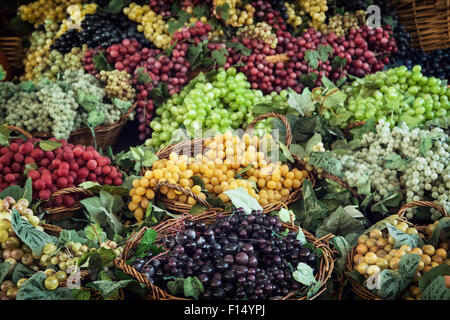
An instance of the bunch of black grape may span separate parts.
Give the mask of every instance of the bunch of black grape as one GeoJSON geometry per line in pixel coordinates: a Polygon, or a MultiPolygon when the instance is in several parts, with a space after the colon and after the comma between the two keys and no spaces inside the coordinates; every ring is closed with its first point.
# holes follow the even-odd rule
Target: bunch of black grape
{"type": "Polygon", "coordinates": [[[195,222],[189,220],[185,222],[185,229],[174,236],[166,238],[164,244],[170,251],[166,256],[156,258],[150,253],[144,258],[137,258],[130,264],[140,272],[146,275],[149,281],[167,290],[167,277],[185,278],[191,276],[196,277],[203,283],[205,291],[200,295],[200,299],[238,299],[261,300],[284,296],[290,292],[300,289],[302,285],[293,278],[292,273],[300,262],[306,263],[314,269],[318,258],[316,253],[304,247],[296,238],[297,234],[292,231],[285,235],[280,234],[285,230],[277,216],[272,217],[264,214],[260,211],[253,211],[250,215],[246,215],[243,209],[239,208],[229,217],[218,217],[214,224],[208,225],[201,221],[195,222]]]}
{"type": "Polygon", "coordinates": [[[91,48],[96,48],[100,46],[105,48],[120,42],[124,39],[136,39],[139,43],[145,47],[153,47],[151,43],[145,38],[143,34],[137,31],[137,24],[126,17],[123,13],[113,14],[107,13],[99,10],[94,14],[86,15],[81,24],[81,31],[74,29],[69,30],[60,37],[56,39],[52,47],[62,53],[68,53],[74,47],[80,47],[85,43],[91,48]]]}

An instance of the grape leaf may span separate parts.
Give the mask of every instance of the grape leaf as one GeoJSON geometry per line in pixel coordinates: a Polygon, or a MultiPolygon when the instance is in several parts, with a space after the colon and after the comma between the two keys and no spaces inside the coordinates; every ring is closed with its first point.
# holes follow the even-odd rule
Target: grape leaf
{"type": "Polygon", "coordinates": [[[22,279],[23,278],[28,278],[32,276],[35,272],[35,271],[22,264],[23,263],[18,263],[14,268],[12,275],[12,280],[15,285],[17,285],[18,280],[22,279]]]}
{"type": "Polygon", "coordinates": [[[27,221],[22,219],[18,211],[14,209],[12,212],[12,217],[11,219],[12,227],[17,236],[27,245],[28,245],[35,254],[40,255],[45,244],[50,243],[56,244],[58,241],[58,239],[45,233],[45,232],[38,230],[27,221]]]}
{"type": "Polygon", "coordinates": [[[347,257],[352,248],[352,245],[342,236],[334,236],[332,239],[334,247],[336,248],[339,253],[339,257],[337,260],[337,266],[342,270],[344,270],[347,257]]]}
{"type": "Polygon", "coordinates": [[[135,282],[137,281],[133,279],[129,279],[131,280],[110,281],[106,280],[99,280],[88,283],[86,286],[94,289],[100,292],[104,298],[107,298],[111,296],[118,290],[121,288],[123,288],[127,287],[130,283],[135,282]]]}
{"type": "Polygon", "coordinates": [[[231,10],[229,3],[226,2],[221,5],[215,6],[215,10],[219,18],[221,18],[224,20],[228,20],[228,19],[230,16],[230,8],[231,10]]]}
{"type": "Polygon", "coordinates": [[[149,74],[145,69],[146,68],[141,67],[136,70],[137,74],[137,80],[138,84],[144,84],[148,83],[152,80],[149,74]]]}
{"type": "Polygon", "coordinates": [[[209,10],[205,5],[201,5],[199,6],[195,6],[194,10],[193,11],[193,15],[199,19],[203,17],[208,15],[209,11],[209,10]]]}
{"type": "Polygon", "coordinates": [[[292,210],[288,210],[282,207],[278,213],[276,213],[281,221],[284,223],[290,223],[291,221],[291,214],[293,214],[292,210]]]}
{"type": "Polygon", "coordinates": [[[0,146],[9,146],[9,143],[10,135],[12,131],[7,128],[7,125],[3,124],[4,125],[0,125],[0,146]]]}
{"type": "Polygon", "coordinates": [[[446,285],[446,281],[443,275],[439,275],[441,276],[436,277],[426,288],[422,293],[421,298],[422,296],[422,300],[441,300],[446,301],[450,300],[450,289],[446,285]]]}
{"type": "Polygon", "coordinates": [[[199,299],[200,294],[204,292],[204,287],[202,282],[196,277],[187,277],[183,282],[183,288],[184,296],[187,297],[192,297],[197,300],[199,299]]]}
{"type": "Polygon", "coordinates": [[[106,56],[105,58],[105,56],[103,51],[100,51],[98,54],[93,56],[92,58],[94,65],[95,69],[99,71],[111,71],[115,69],[108,63],[106,56]]]}
{"type": "Polygon", "coordinates": [[[97,110],[92,110],[94,111],[90,111],[88,117],[88,125],[94,128],[104,123],[106,117],[103,111],[97,110]]]}
{"type": "Polygon", "coordinates": [[[110,0],[107,6],[103,8],[101,8],[101,10],[107,12],[107,13],[116,14],[120,13],[124,7],[128,5],[130,2],[131,1],[123,0],[110,0]]]}
{"type": "Polygon", "coordinates": [[[229,197],[232,203],[235,208],[243,208],[245,213],[248,215],[249,213],[250,215],[253,210],[263,210],[261,206],[256,199],[255,199],[248,194],[247,190],[241,187],[238,187],[240,188],[225,191],[224,193],[229,197]]]}
{"type": "Polygon", "coordinates": [[[23,284],[21,286],[16,296],[16,300],[72,300],[72,293],[68,288],[64,287],[59,287],[54,290],[47,290],[44,286],[44,281],[46,278],[45,272],[37,272],[23,284]]]}
{"type": "Polygon", "coordinates": [[[333,212],[326,218],[324,220],[321,226],[318,227],[316,231],[316,236],[321,237],[331,233],[335,235],[345,236],[351,233],[361,233],[365,230],[361,221],[357,219],[352,217],[342,206],[339,206],[338,209],[333,212]]]}
{"type": "Polygon", "coordinates": [[[243,45],[241,42],[234,42],[230,41],[225,43],[227,47],[231,48],[237,51],[245,56],[249,56],[251,54],[251,50],[243,45]]]}
{"type": "Polygon", "coordinates": [[[338,56],[335,56],[331,61],[331,65],[333,69],[344,68],[347,64],[347,60],[346,58],[342,58],[338,56]]]}
{"type": "Polygon", "coordinates": [[[323,285],[321,281],[318,281],[310,287],[307,292],[307,299],[310,299],[315,296],[322,287],[322,285],[323,285]]]}
{"type": "Polygon", "coordinates": [[[302,229],[302,228],[299,227],[298,230],[296,238],[296,240],[299,240],[302,245],[306,244],[307,242],[306,236],[305,235],[302,229]]]}
{"type": "Polygon", "coordinates": [[[336,176],[340,176],[341,174],[342,165],[338,159],[334,156],[332,152],[327,151],[325,152],[313,152],[310,157],[308,164],[312,165],[319,168],[322,168],[324,171],[336,176]]]}
{"type": "Polygon", "coordinates": [[[308,141],[305,148],[305,151],[308,156],[313,152],[313,147],[317,145],[320,142],[322,142],[322,137],[319,133],[315,133],[308,141]]]}
{"type": "Polygon", "coordinates": [[[424,244],[423,240],[417,235],[413,234],[408,234],[401,231],[392,225],[388,223],[387,228],[390,236],[392,236],[395,240],[394,248],[397,249],[401,247],[403,245],[408,245],[412,248],[418,247],[422,247],[424,244]]]}
{"type": "Polygon", "coordinates": [[[287,147],[287,146],[280,142],[279,141],[279,146],[282,151],[283,154],[286,158],[288,160],[292,163],[296,162],[295,161],[290,151],[287,147]]]}
{"type": "Polygon", "coordinates": [[[350,132],[353,136],[353,139],[361,139],[363,135],[363,134],[371,132],[375,133],[376,132],[375,119],[371,118],[370,120],[369,118],[363,126],[351,129],[350,132]]]}
{"type": "Polygon", "coordinates": [[[1,284],[8,275],[11,269],[11,264],[8,262],[5,261],[0,264],[0,282],[1,284]]]}
{"type": "Polygon", "coordinates": [[[228,52],[227,50],[222,48],[223,49],[217,50],[213,50],[211,54],[212,58],[216,61],[217,65],[221,66],[225,65],[225,64],[227,60],[226,56],[228,56],[228,52]]]}
{"type": "Polygon", "coordinates": [[[52,151],[61,147],[62,145],[62,143],[56,141],[48,140],[43,140],[39,141],[39,147],[44,151],[52,151]]]}
{"type": "Polygon", "coordinates": [[[155,230],[153,229],[148,229],[145,233],[142,239],[139,243],[136,248],[136,250],[133,256],[136,257],[144,257],[147,255],[146,251],[151,249],[152,244],[153,244],[156,239],[157,234],[155,230]]]}
{"type": "Polygon", "coordinates": [[[334,108],[337,106],[343,106],[345,101],[346,101],[347,95],[342,91],[338,89],[334,89],[334,92],[326,96],[323,102],[324,106],[325,106],[329,108],[334,108]]]}
{"type": "Polygon", "coordinates": [[[28,178],[23,189],[20,186],[16,185],[11,186],[5,189],[1,192],[0,193],[0,199],[3,199],[9,196],[13,198],[13,199],[17,201],[23,198],[27,199],[30,204],[32,203],[32,183],[31,178],[28,178]]]}
{"type": "Polygon", "coordinates": [[[333,51],[333,48],[329,45],[324,46],[323,44],[319,44],[317,50],[318,55],[318,59],[322,61],[323,62],[327,61],[329,56],[333,51]]]}
{"type": "Polygon", "coordinates": [[[36,91],[36,87],[32,81],[24,81],[19,84],[19,89],[22,91],[29,92],[27,93],[36,91]]]}
{"type": "Polygon", "coordinates": [[[434,228],[432,236],[430,240],[429,241],[432,245],[436,247],[438,245],[439,241],[447,239],[450,232],[450,217],[444,217],[439,220],[439,221],[435,228],[434,228]]]}
{"type": "Polygon", "coordinates": [[[83,289],[76,289],[72,290],[72,294],[73,300],[90,300],[91,296],[91,292],[89,290],[85,289],[81,288],[83,289]]]}
{"type": "Polygon", "coordinates": [[[365,174],[361,174],[357,181],[354,183],[350,183],[348,184],[352,187],[358,188],[357,189],[358,194],[367,196],[371,195],[371,189],[370,180],[369,176],[367,172],[363,173],[365,174]]]}
{"type": "Polygon", "coordinates": [[[294,271],[292,275],[295,280],[306,286],[310,286],[317,283],[317,280],[315,279],[313,269],[308,265],[306,263],[300,262],[297,267],[297,270],[294,271]]]}
{"type": "Polygon", "coordinates": [[[304,88],[301,94],[296,93],[296,92],[289,88],[289,93],[287,102],[288,106],[299,113],[303,117],[312,113],[315,109],[315,102],[311,100],[311,92],[308,88],[304,88]]]}
{"type": "Polygon", "coordinates": [[[130,101],[125,101],[117,98],[113,98],[113,102],[114,106],[118,108],[118,109],[127,110],[132,106],[132,102],[130,101]]]}
{"type": "Polygon", "coordinates": [[[304,55],[304,58],[306,62],[308,62],[309,67],[313,69],[317,69],[318,67],[319,55],[317,51],[313,50],[307,50],[304,55]]]}

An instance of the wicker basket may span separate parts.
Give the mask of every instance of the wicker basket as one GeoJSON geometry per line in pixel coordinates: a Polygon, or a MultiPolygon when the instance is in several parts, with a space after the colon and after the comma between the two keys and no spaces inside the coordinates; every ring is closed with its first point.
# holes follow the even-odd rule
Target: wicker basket
{"type": "Polygon", "coordinates": [[[438,49],[444,49],[450,47],[450,0],[436,0],[432,1],[418,0],[391,0],[391,4],[397,11],[401,20],[404,24],[407,31],[411,33],[412,39],[411,47],[421,47],[426,51],[430,51],[438,49]]]}
{"type": "MultiPolygon", "coordinates": [[[[121,133],[127,121],[129,116],[137,106],[136,102],[127,112],[127,113],[121,116],[120,120],[112,124],[99,126],[94,129],[95,134],[95,138],[98,148],[105,149],[106,147],[114,145],[121,133]]],[[[71,133],[68,141],[71,143],[76,145],[91,146],[95,145],[94,137],[92,135],[91,131],[87,126],[71,133]]],[[[29,139],[34,138],[45,139],[49,139],[53,137],[53,135],[45,133],[39,133],[39,132],[31,134],[22,129],[15,126],[7,126],[8,129],[19,132],[29,139]]]]}
{"type": "MultiPolygon", "coordinates": [[[[127,274],[131,276],[147,286],[151,293],[148,299],[155,300],[191,300],[175,296],[170,294],[153,284],[149,282],[145,275],[140,273],[133,267],[125,262],[131,257],[135,247],[138,245],[148,228],[144,227],[138,232],[132,235],[126,243],[123,254],[123,259],[117,258],[114,262],[115,266],[127,274]]],[[[315,299],[326,290],[326,282],[331,276],[334,266],[334,261],[332,252],[327,243],[333,235],[330,234],[320,239],[316,239],[312,234],[302,229],[309,243],[322,250],[322,255],[319,268],[315,278],[322,283],[322,288],[310,299],[315,299]]],[[[163,222],[153,228],[157,233],[157,237],[156,242],[160,242],[165,237],[174,234],[174,230],[179,229],[183,224],[184,220],[202,221],[208,224],[212,224],[217,218],[218,211],[208,211],[195,216],[185,215],[181,218],[177,219],[170,219],[163,222]]],[[[296,297],[297,292],[291,292],[279,300],[306,300],[305,296],[300,298],[296,297]]],[[[284,227],[294,231],[298,230],[298,227],[291,225],[283,224],[284,227]]],[[[222,216],[230,216],[232,212],[222,213],[222,216]]]]}
{"type": "MultiPolygon", "coordinates": [[[[437,210],[443,214],[443,216],[448,217],[448,215],[444,209],[439,205],[432,202],[424,201],[417,201],[408,203],[401,207],[398,212],[399,218],[410,224],[404,216],[405,213],[408,209],[421,206],[433,208],[437,210]]],[[[370,291],[350,276],[347,277],[350,283],[353,291],[360,297],[366,300],[383,300],[375,294],[370,291]]],[[[346,271],[349,272],[353,271],[353,260],[356,253],[356,246],[350,252],[347,258],[345,266],[346,271]]],[[[414,225],[415,228],[421,231],[425,230],[425,226],[414,225]]]]}
{"type": "Polygon", "coordinates": [[[0,36],[0,49],[6,56],[10,65],[13,69],[19,69],[23,67],[24,51],[22,40],[20,37],[10,36],[0,36]]]}
{"type": "MultiPolygon", "coordinates": [[[[195,151],[201,150],[202,152],[206,149],[203,143],[208,139],[204,138],[205,139],[196,139],[182,142],[168,146],[158,151],[156,155],[157,155],[159,159],[168,159],[171,152],[179,150],[190,150],[191,154],[193,155],[195,151]]],[[[274,113],[268,113],[255,118],[254,121],[247,126],[245,133],[251,134],[257,122],[267,118],[274,117],[280,119],[286,127],[286,145],[289,149],[292,139],[292,134],[288,120],[282,115],[274,113]]],[[[274,203],[270,203],[264,206],[262,210],[266,213],[281,209],[283,206],[294,202],[300,198],[302,193],[301,187],[294,191],[286,198],[274,203]]],[[[179,213],[188,213],[193,206],[173,200],[168,199],[164,197],[159,197],[159,200],[171,211],[179,213]]],[[[188,190],[180,186],[163,182],[158,184],[155,191],[158,191],[160,187],[165,186],[183,193],[195,199],[199,203],[209,209],[213,209],[211,205],[206,201],[200,198],[188,190]]],[[[301,169],[305,169],[306,165],[298,156],[293,155],[295,162],[293,166],[301,169]]],[[[312,182],[313,186],[315,185],[315,178],[309,171],[308,180],[312,182]]],[[[143,168],[141,174],[145,173],[146,168],[143,168]]],[[[219,208],[213,208],[216,210],[224,210],[219,208]]]]}
{"type": "Polygon", "coordinates": [[[81,204],[79,202],[80,198],[91,197],[95,195],[90,191],[82,188],[78,188],[74,187],[75,188],[67,188],[59,190],[52,194],[50,200],[51,200],[59,196],[67,195],[71,195],[75,197],[77,201],[75,206],[68,208],[63,206],[61,207],[56,207],[42,208],[43,211],[45,211],[45,216],[49,221],[53,221],[68,217],[72,217],[74,213],[82,208],[81,204]]]}

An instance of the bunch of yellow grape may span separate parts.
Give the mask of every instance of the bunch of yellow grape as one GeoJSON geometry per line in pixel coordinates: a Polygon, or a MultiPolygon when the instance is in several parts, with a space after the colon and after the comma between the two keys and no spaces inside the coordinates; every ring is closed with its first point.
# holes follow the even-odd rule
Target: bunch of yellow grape
{"type": "Polygon", "coordinates": [[[229,16],[225,23],[234,27],[240,27],[246,25],[253,25],[253,17],[255,12],[255,8],[250,4],[244,5],[243,1],[237,0],[213,0],[214,10],[214,15],[220,16],[216,10],[216,7],[221,6],[228,3],[229,9],[229,16]]]}
{"type": "Polygon", "coordinates": [[[35,27],[43,23],[48,19],[60,23],[66,16],[66,9],[70,6],[76,4],[82,3],[84,0],[38,0],[25,5],[21,5],[18,10],[22,20],[26,21],[35,25],[35,27]]]}
{"type": "Polygon", "coordinates": [[[123,11],[124,13],[129,19],[138,23],[137,29],[139,32],[143,32],[145,37],[150,41],[157,47],[163,49],[168,49],[171,44],[172,36],[168,32],[168,25],[164,20],[163,16],[152,11],[149,5],[140,6],[133,2],[129,6],[124,8],[123,11]]]}
{"type": "MultiPolygon", "coordinates": [[[[289,194],[300,187],[304,179],[308,177],[308,172],[297,168],[291,169],[280,162],[272,163],[263,151],[268,143],[272,143],[272,138],[269,134],[261,139],[256,136],[245,134],[241,138],[228,131],[224,134],[218,135],[205,141],[206,151],[193,157],[171,153],[168,159],[161,159],[155,162],[151,170],[146,171],[143,177],[133,181],[133,187],[130,192],[131,200],[128,207],[134,214],[137,220],[141,221],[149,204],[154,197],[159,182],[165,182],[179,185],[191,191],[200,198],[206,199],[206,195],[199,185],[194,184],[194,176],[200,177],[209,196],[218,197],[225,203],[231,201],[224,192],[242,187],[263,206],[273,202],[281,201],[289,196],[289,194]]],[[[174,200],[191,206],[197,203],[195,199],[179,191],[162,186],[159,191],[168,199],[174,200]]]]}
{"type": "Polygon", "coordinates": [[[75,28],[81,27],[81,23],[84,19],[85,15],[89,14],[93,14],[97,12],[98,5],[94,3],[90,3],[85,5],[79,4],[73,5],[68,7],[67,10],[69,17],[63,20],[57,33],[56,34],[56,38],[58,38],[64,34],[70,29],[75,28]]]}
{"type": "Polygon", "coordinates": [[[286,11],[288,15],[288,18],[286,22],[293,27],[296,28],[301,25],[302,25],[303,21],[302,17],[306,14],[303,10],[297,12],[295,5],[287,2],[285,2],[286,11]]]}
{"type": "Polygon", "coordinates": [[[326,13],[328,9],[327,0],[298,0],[298,3],[303,10],[311,17],[310,25],[316,29],[320,30],[322,25],[326,19],[326,13]]]}
{"type": "MultiPolygon", "coordinates": [[[[369,235],[361,235],[358,239],[358,244],[356,247],[356,253],[353,258],[354,268],[356,270],[367,279],[369,276],[374,276],[385,269],[398,270],[400,259],[404,254],[417,254],[421,257],[411,285],[407,299],[420,299],[420,290],[417,284],[422,275],[433,268],[443,264],[450,265],[450,260],[447,254],[449,246],[449,241],[441,242],[436,248],[429,244],[420,247],[412,248],[407,245],[403,245],[398,249],[394,249],[395,243],[395,239],[385,231],[375,229],[370,231],[369,235]]],[[[415,234],[423,237],[431,237],[434,229],[439,221],[426,227],[426,235],[419,233],[417,229],[409,226],[405,221],[395,220],[393,225],[401,231],[408,234],[415,234]]]]}
{"type": "Polygon", "coordinates": [[[365,11],[360,10],[354,13],[345,12],[344,15],[338,14],[330,18],[328,24],[324,24],[321,26],[321,30],[324,34],[328,34],[332,32],[338,36],[342,36],[347,34],[352,29],[357,29],[365,24],[365,11]]]}

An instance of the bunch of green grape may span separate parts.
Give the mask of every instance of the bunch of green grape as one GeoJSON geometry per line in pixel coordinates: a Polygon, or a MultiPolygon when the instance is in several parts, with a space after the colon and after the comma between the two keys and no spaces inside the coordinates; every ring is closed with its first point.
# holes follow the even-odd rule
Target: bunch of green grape
{"type": "MultiPolygon", "coordinates": [[[[434,77],[427,77],[422,74],[420,65],[416,65],[410,72],[403,66],[367,75],[362,79],[358,79],[344,89],[348,96],[346,103],[336,110],[336,115],[347,120],[341,123],[342,127],[357,121],[364,121],[374,117],[377,121],[384,119],[394,126],[404,121],[408,126],[413,127],[436,118],[448,117],[450,90],[444,81],[434,77]]],[[[330,118],[331,114],[324,114],[325,118],[330,118]]]]}
{"type": "MultiPolygon", "coordinates": [[[[171,143],[178,142],[180,138],[179,134],[183,134],[182,140],[188,140],[199,136],[199,132],[203,132],[203,137],[215,133],[222,133],[244,127],[254,119],[252,112],[254,106],[261,103],[271,104],[274,99],[286,99],[287,93],[282,96],[275,93],[264,96],[261,90],[250,90],[250,84],[243,73],[238,73],[234,67],[224,70],[222,67],[210,82],[200,81],[187,86],[178,94],[174,94],[160,107],[156,111],[157,117],[150,124],[152,131],[152,138],[147,140],[145,144],[157,148],[164,147],[171,143]],[[176,129],[186,129],[180,132],[176,129]]],[[[255,128],[258,135],[271,132],[271,124],[270,120],[258,122],[255,128]]]]}

